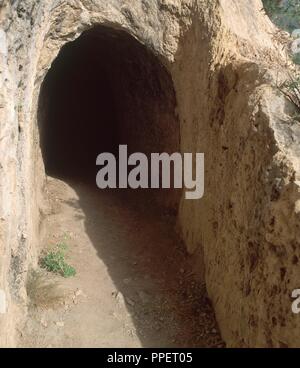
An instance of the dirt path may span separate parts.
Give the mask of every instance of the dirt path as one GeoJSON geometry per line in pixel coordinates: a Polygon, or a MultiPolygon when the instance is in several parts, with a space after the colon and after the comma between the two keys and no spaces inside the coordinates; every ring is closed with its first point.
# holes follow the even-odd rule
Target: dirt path
{"type": "Polygon", "coordinates": [[[58,283],[57,290],[64,290],[64,299],[58,298],[59,302],[53,304],[50,296],[35,298],[34,293],[40,294],[42,290],[30,290],[33,300],[25,328],[20,331],[19,346],[36,347],[217,347],[223,345],[218,333],[212,309],[206,296],[204,287],[197,285],[189,272],[189,259],[174,232],[173,218],[167,215],[160,217],[150,202],[141,205],[127,201],[123,195],[99,191],[87,184],[78,182],[67,184],[57,179],[49,178],[48,188],[52,211],[45,219],[43,225],[44,238],[43,245],[52,246],[62,241],[68,244],[69,250],[68,262],[76,268],[77,274],[74,278],[66,279],[48,274],[41,276],[58,283]]]}

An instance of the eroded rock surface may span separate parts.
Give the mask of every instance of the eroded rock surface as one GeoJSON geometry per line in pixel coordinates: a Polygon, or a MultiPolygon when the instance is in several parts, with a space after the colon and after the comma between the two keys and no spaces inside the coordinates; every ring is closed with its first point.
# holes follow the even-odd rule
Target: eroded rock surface
{"type": "Polygon", "coordinates": [[[73,1],[47,0],[40,2],[28,0],[10,2],[0,1],[0,150],[1,154],[0,171],[0,288],[5,290],[8,301],[8,312],[0,316],[0,346],[13,346],[15,342],[14,330],[17,322],[21,323],[26,307],[25,279],[29,266],[36,263],[38,245],[40,216],[43,212],[42,191],[45,177],[37,124],[38,99],[42,81],[62,47],[96,25],[124,31],[133,36],[160,60],[172,77],[177,100],[176,113],[180,122],[180,143],[182,152],[204,152],[206,156],[206,196],[200,201],[181,200],[178,222],[182,236],[191,255],[199,260],[198,265],[214,307],[223,337],[229,346],[300,346],[299,318],[291,312],[291,294],[300,284],[299,202],[299,125],[291,122],[288,105],[273,87],[279,66],[285,61],[284,51],[272,36],[275,30],[269,19],[263,13],[261,0],[183,0],[73,1]]]}

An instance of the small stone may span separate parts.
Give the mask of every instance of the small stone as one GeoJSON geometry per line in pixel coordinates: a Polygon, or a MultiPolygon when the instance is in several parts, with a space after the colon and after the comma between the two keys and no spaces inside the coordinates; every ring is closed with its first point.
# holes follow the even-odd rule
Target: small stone
{"type": "Polygon", "coordinates": [[[42,318],[40,322],[43,327],[46,328],[48,327],[48,325],[47,321],[46,321],[43,319],[42,318]]]}
{"type": "Polygon", "coordinates": [[[78,289],[77,289],[75,293],[76,298],[77,297],[83,294],[82,290],[78,289]]]}
{"type": "Polygon", "coordinates": [[[125,300],[123,294],[119,292],[118,291],[115,297],[118,305],[118,306],[122,308],[125,307],[125,303],[126,305],[125,300]]]}
{"type": "Polygon", "coordinates": [[[216,329],[212,329],[212,333],[215,334],[217,333],[217,330],[216,329]]]}

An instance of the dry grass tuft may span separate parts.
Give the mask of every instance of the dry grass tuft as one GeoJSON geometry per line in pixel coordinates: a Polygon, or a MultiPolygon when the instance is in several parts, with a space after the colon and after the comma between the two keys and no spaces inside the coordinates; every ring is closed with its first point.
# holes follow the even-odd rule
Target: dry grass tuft
{"type": "Polygon", "coordinates": [[[49,275],[42,271],[38,270],[32,270],[28,276],[26,287],[28,296],[30,300],[30,305],[33,307],[47,309],[56,307],[62,304],[66,297],[65,292],[59,285],[55,280],[49,279],[49,275]]]}

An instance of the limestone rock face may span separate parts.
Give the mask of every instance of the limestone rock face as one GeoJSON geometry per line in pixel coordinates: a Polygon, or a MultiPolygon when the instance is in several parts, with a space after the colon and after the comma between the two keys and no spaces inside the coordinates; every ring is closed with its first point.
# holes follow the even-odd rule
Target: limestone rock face
{"type": "Polygon", "coordinates": [[[178,221],[182,236],[190,253],[202,264],[203,275],[223,336],[228,346],[300,346],[300,333],[298,318],[291,311],[291,292],[300,287],[300,270],[299,191],[300,175],[299,148],[300,129],[298,124],[291,123],[288,112],[292,109],[273,87],[278,67],[286,60],[284,53],[272,36],[275,30],[268,18],[263,14],[261,0],[150,0],[97,0],[46,0],[42,1],[26,0],[9,1],[1,0],[0,5],[0,228],[0,289],[5,291],[8,304],[7,313],[0,315],[0,346],[13,346],[15,342],[14,328],[24,315],[26,303],[25,281],[28,267],[36,262],[39,217],[42,210],[42,193],[45,176],[37,126],[38,99],[42,82],[53,61],[63,46],[79,37],[83,32],[99,25],[126,32],[135,38],[160,60],[172,77],[177,100],[176,113],[180,122],[180,143],[182,152],[204,152],[206,169],[205,196],[200,202],[181,199],[178,221]]]}

